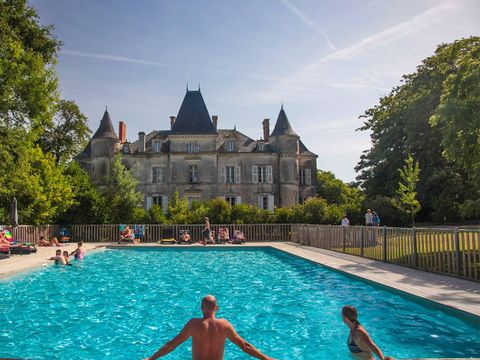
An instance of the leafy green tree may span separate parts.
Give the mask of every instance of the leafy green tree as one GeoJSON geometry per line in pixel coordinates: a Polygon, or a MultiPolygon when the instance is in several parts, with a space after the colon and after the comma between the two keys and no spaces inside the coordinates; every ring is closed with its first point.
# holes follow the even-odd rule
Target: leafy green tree
{"type": "Polygon", "coordinates": [[[394,206],[411,215],[412,226],[415,226],[415,215],[420,210],[421,206],[416,197],[417,196],[416,187],[419,180],[420,169],[418,164],[410,154],[405,162],[403,169],[399,169],[401,180],[398,185],[399,185],[397,192],[397,197],[393,199],[394,206]]]}
{"type": "Polygon", "coordinates": [[[466,175],[472,199],[467,200],[464,205],[459,207],[463,217],[479,217],[479,209],[473,204],[480,203],[480,38],[459,54],[456,60],[456,71],[450,74],[443,83],[443,92],[440,99],[440,103],[435,112],[430,118],[430,124],[441,131],[443,136],[442,140],[443,154],[446,159],[460,168],[466,175]]]}
{"type": "Polygon", "coordinates": [[[170,223],[175,224],[185,224],[189,223],[189,209],[188,200],[185,198],[180,198],[178,192],[175,192],[174,195],[169,202],[168,207],[168,219],[170,223]]]}
{"type": "Polygon", "coordinates": [[[87,173],[75,162],[70,162],[65,169],[65,175],[72,187],[74,198],[73,204],[65,212],[57,217],[56,222],[62,224],[98,224],[107,222],[109,213],[105,199],[95,185],[91,181],[87,173]]]}
{"type": "Polygon", "coordinates": [[[73,101],[61,100],[56,104],[56,112],[52,123],[47,126],[45,130],[41,135],[38,142],[44,151],[52,153],[55,156],[57,164],[67,162],[84,149],[89,140],[91,133],[87,123],[87,118],[73,101]]]}
{"type": "Polygon", "coordinates": [[[103,194],[108,205],[110,222],[119,223],[126,223],[134,221],[134,213],[135,209],[141,206],[143,195],[139,192],[136,189],[138,182],[130,171],[123,164],[121,160],[121,155],[117,153],[114,157],[111,167],[110,173],[105,180],[105,187],[103,191],[103,194]]]}
{"type": "Polygon", "coordinates": [[[317,173],[317,195],[326,200],[331,208],[328,213],[332,214],[331,220],[334,224],[338,216],[333,214],[341,213],[341,217],[343,213],[347,213],[351,223],[363,223],[363,217],[362,207],[365,197],[361,190],[356,186],[352,184],[347,184],[336,178],[332,172],[319,170],[317,173]]]}
{"type": "Polygon", "coordinates": [[[167,221],[165,215],[161,206],[155,204],[147,211],[146,218],[146,223],[153,224],[165,224],[167,221]]]}
{"type": "MultiPolygon", "coordinates": [[[[359,130],[371,132],[372,147],[363,153],[355,169],[360,173],[357,178],[369,199],[379,196],[391,198],[395,196],[400,176],[397,170],[403,166],[402,160],[413,152],[423,172],[417,186],[418,198],[423,207],[418,216],[424,220],[430,220],[443,214],[450,218],[458,216],[458,206],[469,200],[475,200],[478,194],[469,190],[476,187],[468,173],[468,169],[448,156],[446,150],[451,142],[446,140],[448,135],[455,126],[449,126],[455,122],[445,114],[456,109],[453,103],[461,102],[464,108],[459,110],[458,119],[471,110],[473,116],[465,126],[474,129],[468,133],[475,133],[474,118],[478,108],[475,104],[475,69],[478,63],[473,60],[463,67],[458,65],[465,59],[476,58],[480,37],[471,37],[448,44],[440,45],[434,55],[424,60],[415,73],[403,76],[403,83],[392,90],[390,94],[381,98],[379,104],[365,112],[363,116],[364,124],[359,130]],[[463,96],[461,92],[453,90],[460,79],[467,79],[463,87],[466,92],[473,90],[473,95],[463,96]],[[455,198],[455,202],[440,201],[445,194],[451,194],[455,198]],[[451,186],[452,178],[460,179],[452,190],[451,186]]],[[[469,143],[468,152],[477,149],[471,139],[475,137],[465,135],[465,144],[469,143]]],[[[463,135],[454,129],[452,133],[463,135]]]]}
{"type": "Polygon", "coordinates": [[[225,199],[221,198],[217,198],[209,201],[207,205],[208,209],[208,216],[211,223],[220,224],[227,223],[231,223],[231,214],[232,210],[230,205],[225,199]]]}
{"type": "Polygon", "coordinates": [[[74,194],[68,177],[64,175],[62,168],[56,166],[54,157],[50,154],[44,154],[39,147],[25,149],[24,153],[17,161],[18,171],[15,178],[11,178],[10,189],[11,193],[17,197],[19,210],[19,219],[21,223],[28,223],[36,225],[51,223],[56,216],[65,212],[74,202],[74,194]]]}
{"type": "Polygon", "coordinates": [[[61,44],[54,36],[52,26],[41,26],[36,11],[28,5],[26,0],[8,0],[0,2],[0,127],[12,128],[21,127],[30,130],[25,134],[33,137],[37,136],[51,120],[52,112],[52,105],[58,100],[57,85],[57,80],[54,66],[57,60],[57,54],[61,44]]]}

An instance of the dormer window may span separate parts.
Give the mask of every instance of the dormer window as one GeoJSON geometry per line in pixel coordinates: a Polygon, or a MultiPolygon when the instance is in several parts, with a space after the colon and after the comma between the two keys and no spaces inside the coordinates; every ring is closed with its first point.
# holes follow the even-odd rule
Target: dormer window
{"type": "Polygon", "coordinates": [[[190,153],[198,153],[200,150],[200,145],[196,142],[191,142],[187,143],[187,152],[190,153]]]}
{"type": "Polygon", "coordinates": [[[125,144],[123,145],[123,149],[122,149],[124,154],[126,154],[130,153],[130,149],[129,144],[125,144]]]}
{"type": "Polygon", "coordinates": [[[258,151],[264,151],[265,149],[265,143],[261,142],[259,142],[257,147],[258,151]]]}
{"type": "Polygon", "coordinates": [[[157,139],[154,139],[152,142],[152,148],[153,152],[161,152],[161,144],[162,146],[161,140],[157,139]]]}
{"type": "Polygon", "coordinates": [[[235,140],[231,139],[229,139],[228,141],[227,139],[226,146],[226,150],[230,152],[235,151],[235,140]]]}

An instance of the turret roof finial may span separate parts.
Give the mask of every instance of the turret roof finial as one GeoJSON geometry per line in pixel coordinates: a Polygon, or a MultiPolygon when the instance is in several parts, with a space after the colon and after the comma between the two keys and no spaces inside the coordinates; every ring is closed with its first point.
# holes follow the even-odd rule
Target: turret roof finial
{"type": "Polygon", "coordinates": [[[186,88],[187,93],[189,91],[188,87],[188,83],[187,81],[186,88]]]}
{"type": "Polygon", "coordinates": [[[198,91],[202,90],[200,88],[200,82],[198,82],[198,91]]]}

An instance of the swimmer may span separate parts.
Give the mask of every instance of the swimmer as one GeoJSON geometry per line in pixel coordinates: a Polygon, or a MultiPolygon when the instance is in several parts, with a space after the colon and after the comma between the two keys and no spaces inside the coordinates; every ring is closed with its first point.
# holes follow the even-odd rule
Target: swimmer
{"type": "Polygon", "coordinates": [[[67,265],[72,266],[71,262],[70,264],[69,261],[69,255],[68,251],[64,250],[66,251],[63,251],[63,257],[65,258],[66,264],[67,265]]]}
{"type": "Polygon", "coordinates": [[[352,306],[344,306],[342,309],[342,318],[344,323],[349,327],[350,331],[347,342],[347,346],[352,354],[356,359],[369,360],[374,360],[373,353],[381,360],[395,360],[391,357],[387,356],[385,357],[382,352],[370,337],[367,332],[360,323],[357,318],[357,310],[352,306]]]}
{"type": "Polygon", "coordinates": [[[78,246],[76,250],[75,250],[69,255],[74,255],[75,259],[78,260],[83,260],[85,253],[84,249],[82,248],[83,244],[84,243],[80,241],[77,245],[78,246]]]}
{"type": "Polygon", "coordinates": [[[65,258],[62,254],[62,252],[59,248],[57,251],[56,249],[56,256],[50,258],[49,260],[54,260],[56,265],[66,265],[67,263],[65,258]]]}
{"type": "Polygon", "coordinates": [[[199,360],[223,360],[225,344],[227,338],[236,345],[243,351],[253,357],[266,360],[274,360],[262,353],[252,345],[240,337],[230,323],[225,319],[218,319],[215,317],[218,307],[215,297],[211,295],[207,295],[202,300],[201,306],[203,318],[194,318],[189,321],[175,338],[168,342],[153,355],[145,360],[154,360],[169,353],[189,338],[192,337],[192,359],[199,360]]]}

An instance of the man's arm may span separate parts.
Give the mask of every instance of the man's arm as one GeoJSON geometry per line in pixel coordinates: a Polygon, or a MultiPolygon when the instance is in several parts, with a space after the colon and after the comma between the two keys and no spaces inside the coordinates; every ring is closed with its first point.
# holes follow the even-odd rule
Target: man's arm
{"type": "Polygon", "coordinates": [[[178,335],[163,346],[154,354],[150,357],[144,360],[154,360],[165,355],[169,353],[189,338],[191,335],[192,320],[190,320],[184,327],[178,335]]]}
{"type": "Polygon", "coordinates": [[[264,360],[274,360],[267,356],[262,353],[251,344],[246,341],[240,337],[231,324],[227,322],[228,329],[227,330],[227,335],[228,339],[236,345],[243,351],[248,354],[256,358],[264,360]]]}

